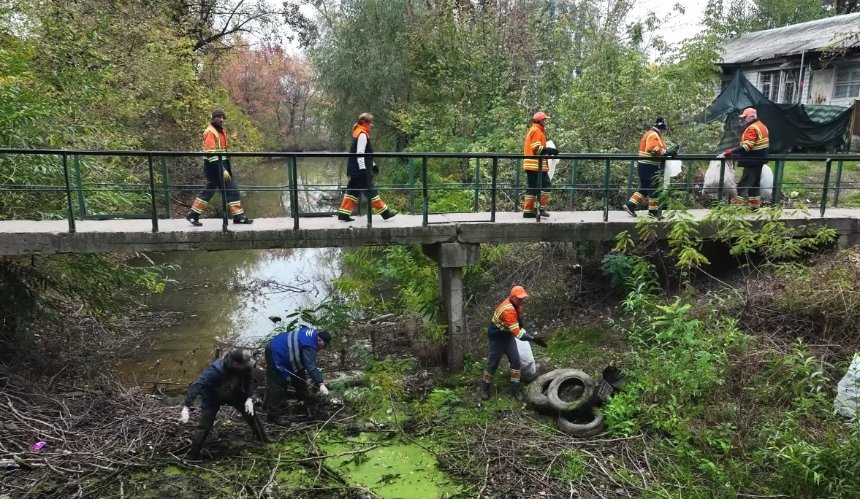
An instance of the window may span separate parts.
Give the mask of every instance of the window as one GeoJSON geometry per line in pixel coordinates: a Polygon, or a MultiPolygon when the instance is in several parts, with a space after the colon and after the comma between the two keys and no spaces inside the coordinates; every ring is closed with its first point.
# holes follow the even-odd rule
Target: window
{"type": "Polygon", "coordinates": [[[782,99],[777,102],[792,103],[796,100],[797,83],[798,75],[796,70],[787,70],[783,72],[783,84],[782,99]]]}
{"type": "Polygon", "coordinates": [[[759,73],[760,89],[765,97],[774,102],[777,102],[779,98],[780,82],[780,71],[769,71],[759,73]]]}
{"type": "Polygon", "coordinates": [[[846,66],[837,68],[834,92],[834,99],[851,98],[856,98],[860,97],[860,66],[846,66]]]}

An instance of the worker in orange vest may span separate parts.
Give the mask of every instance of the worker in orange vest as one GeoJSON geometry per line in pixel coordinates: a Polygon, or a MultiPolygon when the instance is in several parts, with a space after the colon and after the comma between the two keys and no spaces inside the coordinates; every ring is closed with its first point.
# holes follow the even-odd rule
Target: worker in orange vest
{"type": "Polygon", "coordinates": [[[214,109],[212,114],[210,123],[203,133],[203,147],[208,156],[203,157],[204,174],[207,182],[205,187],[194,201],[186,218],[193,226],[201,226],[200,215],[204,212],[215,192],[223,189],[222,193],[226,198],[228,210],[233,219],[233,224],[251,224],[253,221],[245,216],[241,203],[239,192],[234,181],[230,159],[226,156],[227,148],[227,136],[223,126],[226,119],[225,112],[221,109],[214,109]]]}
{"type": "Polygon", "coordinates": [[[389,208],[381,198],[373,183],[373,174],[378,172],[377,166],[373,159],[373,150],[370,140],[370,135],[373,128],[373,116],[369,113],[363,113],[358,117],[358,121],[352,128],[352,141],[349,152],[353,154],[348,158],[347,167],[348,184],[338,212],[338,220],[349,222],[354,221],[351,215],[363,191],[371,200],[371,204],[374,210],[386,220],[391,218],[397,214],[396,210],[389,208]]]}
{"type": "Polygon", "coordinates": [[[522,397],[520,385],[520,360],[516,341],[529,341],[546,348],[546,343],[543,339],[527,334],[526,330],[520,326],[523,303],[528,296],[526,290],[521,286],[517,285],[512,288],[508,297],[497,306],[488,329],[489,350],[487,364],[482,376],[480,394],[482,400],[489,399],[492,379],[503,355],[507,356],[511,368],[510,379],[511,394],[517,401],[522,401],[522,397]]]}
{"type": "Polygon", "coordinates": [[[677,147],[666,143],[663,137],[663,132],[669,128],[665,118],[659,117],[655,120],[654,126],[644,133],[641,139],[638,154],[637,168],[640,181],[640,188],[632,194],[630,199],[621,206],[631,216],[636,217],[636,207],[643,205],[647,197],[648,215],[660,219],[660,211],[656,194],[661,185],[666,157],[673,157],[677,151],[677,147]]]}
{"type": "Polygon", "coordinates": [[[745,108],[739,116],[742,125],[745,129],[741,137],[739,146],[727,149],[724,154],[726,158],[739,156],[739,164],[743,169],[742,176],[737,186],[737,195],[732,197],[732,204],[739,205],[747,204],[753,208],[759,208],[761,204],[760,187],[762,167],[766,164],[769,147],[769,130],[757,117],[757,111],[753,108],[745,108]]]}
{"type": "MultiPolygon", "coordinates": [[[[546,209],[550,200],[550,192],[551,182],[549,176],[549,167],[547,159],[531,158],[524,158],[523,167],[527,177],[527,189],[523,205],[523,218],[535,218],[538,211],[542,217],[548,217],[549,213],[546,209]],[[538,175],[542,175],[540,189],[538,185],[538,175]],[[539,204],[535,202],[539,197],[539,204]]],[[[545,124],[549,116],[540,111],[535,113],[532,118],[532,123],[525,137],[523,152],[523,156],[531,156],[554,155],[558,154],[558,149],[546,146],[545,124]]]]}

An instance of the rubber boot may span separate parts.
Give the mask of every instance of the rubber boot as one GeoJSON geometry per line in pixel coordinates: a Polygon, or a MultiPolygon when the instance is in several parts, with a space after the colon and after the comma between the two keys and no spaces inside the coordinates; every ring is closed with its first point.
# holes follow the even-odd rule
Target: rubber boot
{"type": "Polygon", "coordinates": [[[387,208],[380,214],[384,220],[387,220],[393,217],[399,213],[397,211],[390,208],[387,208]]]}
{"type": "Polygon", "coordinates": [[[247,218],[244,214],[240,214],[233,217],[233,223],[236,224],[252,224],[254,220],[247,218]]]}
{"type": "Polygon", "coordinates": [[[546,218],[550,216],[550,213],[544,209],[541,209],[540,212],[540,216],[544,218],[546,218]]]}
{"type": "Polygon", "coordinates": [[[487,382],[483,381],[481,382],[480,391],[480,396],[481,400],[488,400],[490,397],[490,391],[491,385],[487,382]]]}
{"type": "Polygon", "coordinates": [[[514,383],[510,383],[510,389],[512,398],[519,402],[523,402],[523,398],[521,388],[521,384],[517,382],[512,382],[514,383]]]}
{"type": "Polygon", "coordinates": [[[200,455],[203,443],[205,440],[209,432],[208,430],[198,428],[193,431],[192,436],[192,444],[186,456],[190,460],[200,460],[200,455]]]}
{"type": "Polygon", "coordinates": [[[353,222],[355,219],[349,215],[341,213],[339,213],[338,216],[338,220],[340,221],[349,222],[353,222]]]}
{"type": "Polygon", "coordinates": [[[661,220],[663,218],[662,215],[661,210],[650,210],[649,208],[648,213],[649,217],[653,218],[657,220],[661,220]]]}
{"type": "Polygon", "coordinates": [[[199,214],[193,211],[190,211],[185,217],[192,225],[196,226],[200,226],[204,225],[199,221],[199,214]]]}
{"type": "Polygon", "coordinates": [[[523,218],[536,218],[536,210],[531,210],[527,211],[524,211],[523,214],[523,218]]]}
{"type": "Polygon", "coordinates": [[[628,201],[623,204],[622,207],[623,210],[633,217],[637,217],[636,210],[637,209],[636,205],[628,201]]]}

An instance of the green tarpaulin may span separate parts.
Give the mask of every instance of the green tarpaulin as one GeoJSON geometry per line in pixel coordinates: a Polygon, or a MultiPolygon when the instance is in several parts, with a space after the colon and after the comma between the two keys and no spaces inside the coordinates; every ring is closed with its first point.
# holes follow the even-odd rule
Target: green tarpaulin
{"type": "Polygon", "coordinates": [[[770,134],[770,153],[783,153],[804,150],[843,150],[847,140],[847,133],[853,109],[837,106],[793,104],[777,104],[768,99],[738,71],[730,83],[704,112],[701,117],[702,121],[709,122],[719,119],[725,123],[725,132],[716,151],[721,151],[729,147],[737,146],[742,130],[738,122],[738,116],[743,109],[751,106],[757,110],[758,118],[768,127],[770,134]]]}

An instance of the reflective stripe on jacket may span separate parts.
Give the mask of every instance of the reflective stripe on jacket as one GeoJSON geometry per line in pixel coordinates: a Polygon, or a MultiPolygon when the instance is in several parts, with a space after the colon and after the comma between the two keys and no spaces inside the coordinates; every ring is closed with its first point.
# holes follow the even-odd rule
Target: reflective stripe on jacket
{"type": "MultiPolygon", "coordinates": [[[[524,141],[523,156],[540,156],[546,144],[546,138],[543,126],[537,123],[533,123],[527,133],[524,141]]],[[[539,160],[536,158],[527,158],[523,160],[523,169],[526,171],[538,171],[538,166],[539,160]]],[[[544,159],[541,166],[542,171],[548,171],[548,162],[544,159]]]]}
{"type": "Polygon", "coordinates": [[[213,162],[218,161],[220,155],[220,160],[228,160],[227,156],[219,153],[227,153],[227,136],[223,129],[219,131],[214,126],[210,124],[205,130],[203,134],[203,146],[204,152],[213,154],[209,156],[206,156],[206,161],[213,162]]]}
{"type": "Polygon", "coordinates": [[[751,123],[744,131],[741,138],[740,146],[746,151],[758,151],[769,148],[769,132],[766,126],[761,122],[756,120],[751,123]]]}
{"type": "Polygon", "coordinates": [[[293,375],[297,375],[303,371],[307,371],[312,380],[319,385],[323,382],[323,377],[316,365],[315,359],[318,348],[317,341],[318,333],[317,329],[301,325],[297,330],[280,334],[271,339],[270,346],[276,370],[286,379],[290,379],[293,375]]]}
{"type": "Polygon", "coordinates": [[[656,158],[666,155],[667,150],[667,146],[659,131],[655,128],[651,128],[641,137],[638,155],[638,162],[646,164],[661,166],[665,160],[656,158]]]}
{"type": "Polygon", "coordinates": [[[518,339],[523,335],[523,331],[519,323],[520,310],[511,303],[509,298],[507,298],[497,306],[492,318],[490,330],[492,335],[493,325],[500,333],[503,332],[509,333],[518,339]]]}

